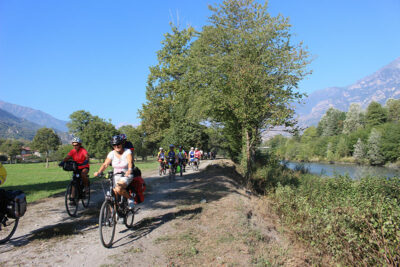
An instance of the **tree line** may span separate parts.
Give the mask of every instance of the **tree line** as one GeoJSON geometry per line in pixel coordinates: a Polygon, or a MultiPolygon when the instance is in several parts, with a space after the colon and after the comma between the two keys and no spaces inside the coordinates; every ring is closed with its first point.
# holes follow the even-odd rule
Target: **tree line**
{"type": "Polygon", "coordinates": [[[331,107],[320,120],[317,127],[313,126],[307,128],[302,133],[289,138],[281,136],[276,136],[267,142],[267,146],[281,158],[289,160],[308,161],[340,161],[353,162],[362,164],[381,165],[398,161],[400,157],[400,100],[396,99],[388,99],[384,106],[374,101],[369,104],[366,110],[362,110],[360,104],[355,103],[351,104],[347,112],[344,112],[331,107]]]}

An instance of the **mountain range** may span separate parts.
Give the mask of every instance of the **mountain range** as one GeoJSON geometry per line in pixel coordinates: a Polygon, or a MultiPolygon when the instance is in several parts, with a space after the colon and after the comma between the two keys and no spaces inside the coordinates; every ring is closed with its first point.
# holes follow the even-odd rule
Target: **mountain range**
{"type": "Polygon", "coordinates": [[[351,103],[359,103],[365,110],[372,100],[384,105],[389,98],[400,99],[400,57],[372,74],[358,81],[354,84],[346,87],[332,87],[316,91],[310,94],[308,98],[305,99],[306,104],[297,106],[297,110],[299,125],[305,127],[316,125],[329,108],[332,107],[347,112],[351,103]]]}
{"type": "Polygon", "coordinates": [[[53,128],[60,137],[63,143],[70,142],[71,136],[67,133],[68,129],[66,125],[66,121],[59,120],[44,112],[27,107],[0,101],[0,138],[13,139],[19,139],[32,140],[35,135],[37,130],[43,127],[53,128]]]}

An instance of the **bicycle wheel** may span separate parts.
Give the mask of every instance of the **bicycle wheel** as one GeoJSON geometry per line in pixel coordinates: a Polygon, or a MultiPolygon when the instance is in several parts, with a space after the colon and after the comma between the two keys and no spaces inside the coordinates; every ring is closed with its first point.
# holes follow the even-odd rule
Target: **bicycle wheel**
{"type": "Polygon", "coordinates": [[[166,175],[166,168],[164,166],[163,171],[163,175],[166,175]]]}
{"type": "Polygon", "coordinates": [[[12,219],[14,218],[9,218],[6,216],[4,216],[0,224],[0,244],[2,244],[8,241],[12,237],[16,230],[18,225],[19,219],[20,218],[12,219]]]}
{"type": "Polygon", "coordinates": [[[183,166],[181,163],[180,168],[180,176],[183,176],[183,166]]]}
{"type": "Polygon", "coordinates": [[[79,201],[77,189],[73,184],[72,181],[68,186],[65,195],[65,204],[67,212],[71,217],[75,217],[77,213],[78,209],[79,201]],[[72,191],[73,185],[75,188],[74,193],[74,197],[72,197],[72,191]]]}
{"type": "Polygon", "coordinates": [[[133,228],[134,216],[135,216],[134,211],[135,210],[128,210],[124,218],[124,223],[125,225],[128,229],[133,228]]]}
{"type": "Polygon", "coordinates": [[[86,209],[89,205],[90,199],[90,181],[88,181],[88,192],[86,192],[83,190],[82,195],[81,202],[82,200],[82,204],[86,209]]]}
{"type": "Polygon", "coordinates": [[[116,225],[117,224],[116,215],[113,204],[109,201],[104,201],[101,208],[100,212],[99,221],[99,230],[100,240],[103,246],[107,248],[111,247],[114,238],[116,225]]]}

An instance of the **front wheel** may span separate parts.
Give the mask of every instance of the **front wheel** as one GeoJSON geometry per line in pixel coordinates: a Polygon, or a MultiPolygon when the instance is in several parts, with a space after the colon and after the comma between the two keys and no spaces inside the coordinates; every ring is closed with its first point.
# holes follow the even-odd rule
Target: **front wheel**
{"type": "Polygon", "coordinates": [[[90,181],[88,181],[88,190],[86,193],[84,188],[83,190],[82,197],[82,204],[86,209],[89,205],[90,199],[90,181]]]}
{"type": "Polygon", "coordinates": [[[76,216],[78,209],[79,201],[78,194],[79,194],[76,189],[76,186],[71,182],[68,186],[65,195],[65,204],[67,212],[71,217],[76,217],[76,216]]]}
{"type": "Polygon", "coordinates": [[[18,225],[19,219],[20,218],[12,219],[14,218],[9,218],[6,216],[5,216],[1,219],[0,226],[0,244],[2,244],[6,242],[12,237],[16,230],[18,225]]]}
{"type": "Polygon", "coordinates": [[[134,215],[134,210],[131,209],[127,211],[125,216],[124,219],[124,223],[125,225],[128,229],[133,228],[134,219],[135,213],[134,215]]]}
{"type": "Polygon", "coordinates": [[[103,246],[107,248],[111,247],[114,238],[116,225],[117,223],[116,217],[116,213],[113,204],[109,201],[104,201],[101,208],[100,212],[99,221],[99,230],[100,240],[103,246]]]}

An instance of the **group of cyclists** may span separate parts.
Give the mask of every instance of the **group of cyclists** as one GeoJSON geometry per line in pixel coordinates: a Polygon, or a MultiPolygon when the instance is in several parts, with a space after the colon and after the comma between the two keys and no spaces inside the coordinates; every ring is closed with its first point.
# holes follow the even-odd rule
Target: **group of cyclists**
{"type": "Polygon", "coordinates": [[[172,170],[177,168],[177,166],[182,166],[184,173],[186,170],[186,165],[194,164],[199,166],[202,155],[201,151],[197,148],[192,147],[188,153],[184,150],[183,146],[179,146],[177,151],[175,151],[175,147],[172,143],[166,153],[162,147],[160,147],[157,157],[158,162],[160,162],[160,168],[164,168],[166,167],[172,170]]]}

